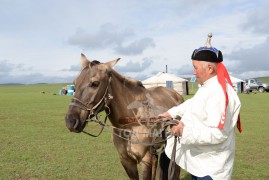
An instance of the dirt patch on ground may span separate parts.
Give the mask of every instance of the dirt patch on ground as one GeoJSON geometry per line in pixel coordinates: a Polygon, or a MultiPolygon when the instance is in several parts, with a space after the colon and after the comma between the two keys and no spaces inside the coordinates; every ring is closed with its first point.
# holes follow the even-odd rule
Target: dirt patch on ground
{"type": "Polygon", "coordinates": [[[0,121],[8,120],[10,118],[7,116],[0,115],[0,121]]]}

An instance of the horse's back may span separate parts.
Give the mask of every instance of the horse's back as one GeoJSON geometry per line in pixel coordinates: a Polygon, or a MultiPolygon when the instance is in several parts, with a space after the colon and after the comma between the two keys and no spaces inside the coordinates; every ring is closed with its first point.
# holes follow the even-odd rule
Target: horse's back
{"type": "Polygon", "coordinates": [[[182,96],[177,92],[174,89],[160,86],[155,86],[157,87],[152,87],[147,89],[147,91],[152,95],[150,96],[154,99],[155,103],[160,103],[160,105],[167,107],[165,108],[170,108],[176,105],[178,105],[185,101],[184,100],[182,96]]]}

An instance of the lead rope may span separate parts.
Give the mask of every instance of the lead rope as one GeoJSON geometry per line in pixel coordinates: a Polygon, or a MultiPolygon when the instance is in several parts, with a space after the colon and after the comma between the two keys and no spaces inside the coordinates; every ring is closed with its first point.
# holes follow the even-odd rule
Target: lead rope
{"type": "MultiPolygon", "coordinates": [[[[90,114],[89,117],[90,117],[89,120],[86,121],[91,122],[95,122],[99,124],[100,126],[101,124],[101,129],[99,133],[96,135],[90,133],[83,130],[82,132],[85,134],[89,135],[93,137],[97,137],[101,135],[100,134],[103,132],[105,125],[106,127],[106,123],[108,116],[107,114],[104,121],[105,122],[102,122],[99,120],[98,113],[100,110],[102,106],[99,106],[95,112],[93,113],[95,114],[90,114]],[[95,119],[92,118],[94,117],[95,119]]],[[[105,100],[100,104],[104,104],[102,103],[106,104],[106,100],[105,100]]],[[[107,107],[106,105],[103,106],[107,107]]]]}
{"type": "Polygon", "coordinates": [[[169,180],[174,180],[175,178],[175,174],[176,162],[175,164],[176,149],[177,141],[178,137],[176,136],[174,136],[174,143],[172,152],[171,157],[171,159],[169,165],[168,172],[168,176],[169,180]]]}

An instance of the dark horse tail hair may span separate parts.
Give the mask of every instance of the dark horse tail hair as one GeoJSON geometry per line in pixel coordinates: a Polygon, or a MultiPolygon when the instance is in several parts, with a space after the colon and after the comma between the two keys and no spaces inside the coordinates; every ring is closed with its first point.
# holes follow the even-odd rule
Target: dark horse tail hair
{"type": "MultiPolygon", "coordinates": [[[[168,180],[168,170],[170,162],[170,160],[167,156],[165,152],[166,140],[165,142],[165,146],[161,147],[163,148],[159,158],[159,171],[160,169],[159,176],[159,180],[168,180]]],[[[162,131],[162,139],[166,139],[166,131],[164,131],[166,130],[162,131]]]]}
{"type": "Polygon", "coordinates": [[[167,156],[164,150],[163,151],[160,155],[159,164],[160,169],[160,173],[159,176],[160,174],[159,180],[168,180],[168,170],[170,162],[170,160],[167,156]]]}

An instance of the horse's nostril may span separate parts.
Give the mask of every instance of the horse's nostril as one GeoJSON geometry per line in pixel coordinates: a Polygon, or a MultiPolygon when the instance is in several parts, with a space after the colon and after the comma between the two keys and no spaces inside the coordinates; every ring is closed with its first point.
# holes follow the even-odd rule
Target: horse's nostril
{"type": "Polygon", "coordinates": [[[77,119],[73,119],[73,121],[75,121],[74,127],[72,128],[76,129],[79,123],[79,120],[77,119]]]}
{"type": "Polygon", "coordinates": [[[79,120],[77,118],[70,114],[67,114],[65,119],[66,121],[66,125],[69,130],[73,132],[73,131],[77,130],[76,129],[79,125],[79,120]]]}
{"type": "Polygon", "coordinates": [[[75,132],[78,133],[82,131],[86,124],[86,123],[85,119],[87,114],[84,112],[82,112],[82,116],[80,111],[74,111],[69,109],[65,116],[66,126],[71,132],[75,132]]]}

